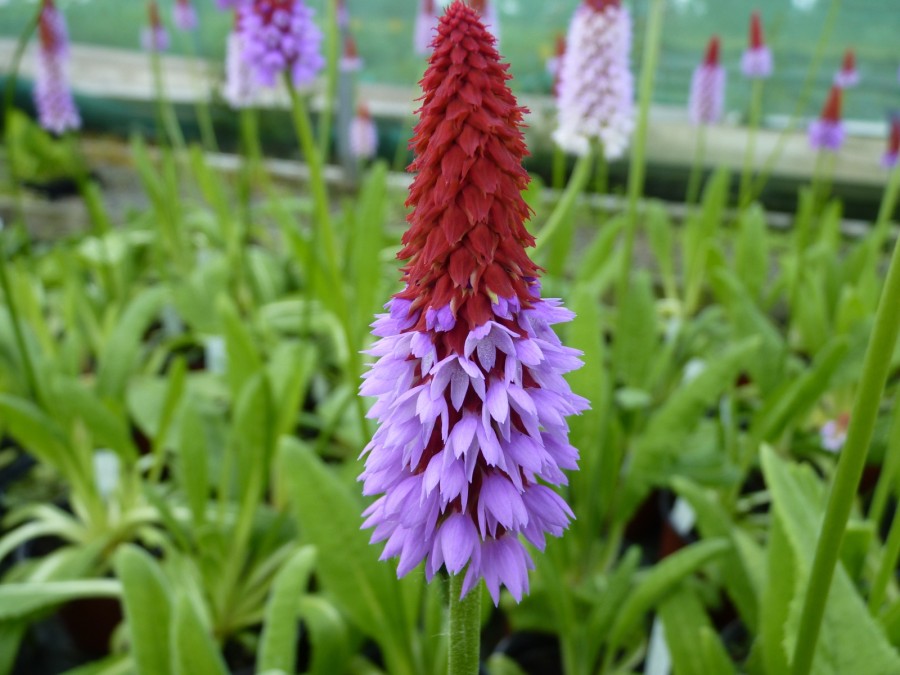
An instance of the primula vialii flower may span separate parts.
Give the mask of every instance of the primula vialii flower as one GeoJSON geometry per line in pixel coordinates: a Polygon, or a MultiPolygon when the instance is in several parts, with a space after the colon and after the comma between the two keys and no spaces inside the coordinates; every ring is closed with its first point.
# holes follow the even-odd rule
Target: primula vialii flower
{"type": "Polygon", "coordinates": [[[291,72],[291,80],[296,87],[309,86],[325,64],[321,52],[322,33],[313,21],[313,11],[300,0],[249,0],[242,9],[241,32],[244,43],[245,57],[259,84],[270,87],[275,85],[277,77],[287,70],[291,72]]]}
{"type": "Polygon", "coordinates": [[[377,151],[378,138],[376,126],[368,108],[365,104],[359,104],[356,114],[351,122],[349,130],[349,144],[352,155],[356,158],[363,160],[373,158],[377,151]]]}
{"type": "Polygon", "coordinates": [[[148,25],[143,28],[141,35],[141,40],[142,48],[146,51],[162,52],[169,48],[169,37],[167,32],[161,21],[158,5],[155,0],[151,0],[148,4],[148,25]]]}
{"type": "Polygon", "coordinates": [[[714,124],[720,121],[723,114],[726,78],[725,68],[719,63],[720,44],[718,36],[713,36],[710,40],[704,60],[695,70],[693,74],[689,102],[689,112],[692,123],[696,125],[714,124]]]}
{"type": "Polygon", "coordinates": [[[196,10],[190,0],[176,0],[173,10],[173,18],[175,26],[180,30],[185,31],[191,31],[197,28],[198,22],[196,10]]]}
{"type": "Polygon", "coordinates": [[[825,422],[820,429],[820,440],[821,444],[824,449],[835,453],[840,451],[845,444],[850,420],[849,413],[843,413],[836,418],[825,422]]]}
{"type": "Polygon", "coordinates": [[[628,11],[620,4],[620,0],[584,0],[574,13],[567,37],[567,48],[562,60],[558,98],[558,127],[552,137],[564,151],[579,155],[587,155],[592,140],[601,140],[606,158],[615,160],[624,154],[634,127],[633,78],[629,65],[631,44],[631,20],[628,11]]]}
{"type": "Polygon", "coordinates": [[[745,76],[752,79],[763,79],[771,76],[773,68],[773,60],[771,51],[765,43],[759,12],[753,12],[751,18],[749,42],[748,48],[742,55],[741,67],[745,76]]]}
{"type": "Polygon", "coordinates": [[[847,49],[844,55],[841,69],[835,74],[834,81],[835,85],[842,88],[851,88],[856,86],[859,82],[859,75],[856,64],[855,52],[851,49],[847,49]]]}
{"type": "Polygon", "coordinates": [[[432,49],[432,43],[436,34],[436,29],[439,18],[438,10],[436,4],[436,0],[419,0],[418,10],[415,21],[414,32],[414,48],[417,55],[423,56],[429,54],[432,49]]]}
{"type": "Polygon", "coordinates": [[[552,92],[555,99],[559,94],[559,87],[560,77],[563,59],[566,51],[566,39],[564,34],[560,33],[556,38],[554,55],[547,60],[547,70],[553,78],[553,83],[552,92]]]}
{"type": "Polygon", "coordinates": [[[355,72],[361,70],[363,66],[363,61],[359,55],[356,43],[352,36],[348,31],[343,42],[343,48],[339,64],[340,68],[342,72],[355,72]]]}
{"type": "Polygon", "coordinates": [[[68,58],[69,52],[68,37],[64,18],[55,6],[53,0],[43,0],[38,27],[40,44],[37,59],[37,70],[34,92],[35,104],[40,125],[49,131],[60,134],[67,130],[80,128],[81,122],[69,85],[68,70],[68,58]]]}
{"type": "Polygon", "coordinates": [[[889,123],[888,146],[886,151],[882,159],[882,165],[887,168],[893,168],[897,164],[900,153],[900,112],[895,112],[890,115],[889,123]]]}
{"type": "Polygon", "coordinates": [[[228,36],[226,46],[225,82],[222,95],[232,108],[237,109],[251,107],[257,103],[259,91],[259,86],[256,81],[244,55],[244,42],[240,27],[243,10],[239,9],[235,11],[235,24],[232,31],[228,36]]]}
{"type": "Polygon", "coordinates": [[[823,150],[838,151],[843,144],[845,136],[844,126],[841,117],[842,91],[838,86],[832,86],[827,100],[819,118],[810,123],[808,130],[809,143],[814,150],[823,150]]]}
{"type": "Polygon", "coordinates": [[[576,469],[578,453],[569,443],[566,416],[586,410],[588,401],[573,394],[562,375],[581,366],[578,351],[563,346],[550,326],[574,317],[555,299],[541,299],[537,268],[524,251],[534,240],[523,225],[530,212],[521,194],[530,180],[521,163],[527,152],[520,128],[523,114],[506,83],[508,66],[500,63],[493,39],[473,9],[456,0],[441,20],[430,64],[421,83],[424,93],[413,140],[415,176],[407,203],[412,209],[402,251],[405,289],[394,295],[373,325],[378,340],[369,353],[377,357],[361,388],[362,395],[378,397],[369,414],[381,424],[365,451],[364,494],[381,496],[366,510],[364,527],[375,527],[371,542],[387,541],[381,559],[399,556],[398,575],[405,575],[423,561],[429,579],[444,566],[451,575],[465,571],[463,596],[484,579],[495,604],[504,585],[517,601],[528,591],[528,570],[534,567],[521,537],[543,550],[546,534],[561,535],[573,514],[561,497],[548,486],[566,483],[562,469],[576,469]]]}

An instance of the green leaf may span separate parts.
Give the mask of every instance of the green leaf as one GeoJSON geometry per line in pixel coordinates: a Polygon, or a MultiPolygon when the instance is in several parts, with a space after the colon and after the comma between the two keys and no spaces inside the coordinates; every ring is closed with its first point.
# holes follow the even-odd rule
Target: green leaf
{"type": "Polygon", "coordinates": [[[728,543],[720,538],[698,542],[676,552],[652,567],[638,584],[621,607],[609,637],[609,654],[614,653],[616,648],[622,645],[625,638],[636,629],[643,616],[671,593],[684,578],[694,573],[704,565],[724,554],[729,548],[728,543]]]}
{"type": "Polygon", "coordinates": [[[236,308],[227,296],[221,295],[218,299],[217,304],[218,312],[222,323],[226,346],[228,363],[227,372],[233,398],[235,401],[250,377],[262,367],[262,359],[256,347],[256,342],[248,330],[244,320],[239,316],[236,308]]]}
{"type": "MultiPolygon", "coordinates": [[[[767,606],[777,602],[783,619],[784,635],[774,635],[771,639],[779,639],[779,647],[792,654],[797,637],[801,609],[815,552],[817,537],[823,515],[825,493],[824,486],[809,466],[791,463],[777,456],[771,448],[763,447],[762,467],[772,498],[773,511],[777,526],[773,522],[774,551],[770,559],[769,584],[779,575],[795,582],[782,581],[780,591],[787,597],[763,605],[764,624],[780,617],[767,614],[767,606]],[[785,617],[784,602],[791,603],[785,617]]],[[[850,673],[857,675],[870,675],[900,672],[900,656],[887,639],[881,627],[870,614],[843,565],[838,565],[829,591],[812,670],[823,675],[850,673]]],[[[773,651],[776,647],[770,644],[768,648],[773,651]]]]}
{"type": "Polygon", "coordinates": [[[39,610],[47,609],[71,600],[85,598],[118,598],[122,592],[122,586],[118,581],[109,579],[88,579],[86,580],[63,581],[32,583],[12,583],[0,585],[0,621],[6,621],[25,617],[39,610]]]}
{"type": "Polygon", "coordinates": [[[297,624],[298,605],[301,597],[305,594],[316,559],[316,553],[314,547],[308,546],[300,549],[286,562],[273,581],[265,611],[265,618],[258,652],[257,671],[280,670],[287,672],[292,671],[296,662],[297,624]]]}
{"type": "Polygon", "coordinates": [[[628,386],[638,389],[646,389],[654,354],[660,349],[661,337],[656,311],[654,295],[649,274],[639,270],[635,275],[619,308],[616,337],[613,348],[612,361],[618,379],[628,386]]]}
{"type": "Polygon", "coordinates": [[[488,675],[526,675],[525,671],[520,668],[517,662],[503,654],[499,653],[494,653],[489,657],[485,665],[488,675]]]}
{"type": "Polygon", "coordinates": [[[166,290],[162,287],[151,287],[144,290],[133,299],[122,314],[116,327],[105,341],[103,349],[98,355],[97,391],[100,396],[120,401],[124,396],[127,380],[135,370],[142,345],[143,335],[158,315],[166,298],[166,290]]]}
{"type": "Polygon", "coordinates": [[[768,241],[769,235],[764,212],[758,203],[753,203],[750,207],[744,210],[740,215],[738,237],[735,245],[734,262],[734,274],[755,298],[761,297],[770,273],[770,267],[768,241]]]}
{"type": "Polygon", "coordinates": [[[690,315],[697,307],[706,275],[710,252],[714,246],[718,229],[721,225],[727,200],[730,177],[726,169],[719,168],[706,184],[701,210],[699,214],[693,214],[686,220],[684,236],[684,298],[685,312],[690,315]]]}
{"type": "Polygon", "coordinates": [[[305,342],[293,341],[281,341],[272,354],[267,369],[269,379],[272,384],[272,394],[277,406],[277,422],[273,434],[275,438],[292,433],[296,426],[299,412],[302,408],[312,375],[316,372],[318,354],[314,345],[305,342]]]}
{"type": "Polygon", "coordinates": [[[3,421],[7,433],[18,441],[21,446],[40,460],[54,467],[65,474],[71,471],[69,459],[73,456],[69,448],[65,434],[55,421],[29,400],[5,394],[0,394],[0,417],[3,421]]]}
{"type": "Polygon", "coordinates": [[[20,644],[28,626],[28,622],[21,620],[5,620],[0,622],[0,675],[8,675],[12,672],[19,650],[20,644]]]}
{"type": "Polygon", "coordinates": [[[131,650],[134,656],[137,675],[152,675],[171,672],[171,645],[169,632],[172,618],[171,600],[172,594],[168,583],[158,563],[143,550],[133,545],[126,545],[119,548],[114,559],[114,569],[122,583],[124,612],[128,627],[131,650]]]}
{"type": "Polygon", "coordinates": [[[321,596],[307,595],[299,600],[299,614],[309,634],[312,648],[312,655],[308,675],[329,675],[346,672],[346,664],[351,655],[347,628],[341,614],[333,604],[321,596]]]}
{"type": "Polygon", "coordinates": [[[198,612],[188,595],[182,594],[176,599],[172,624],[163,628],[170,628],[170,636],[172,647],[172,659],[174,675],[228,675],[229,671],[223,659],[218,646],[212,638],[209,627],[205,625],[198,612]]]}
{"type": "Polygon", "coordinates": [[[736,672],[724,647],[716,635],[706,611],[694,592],[683,587],[664,601],[659,608],[659,615],[663,623],[667,643],[672,659],[675,673],[679,675],[725,675],[736,672]]]}
{"type": "Polygon", "coordinates": [[[368,535],[360,530],[362,506],[359,500],[352,497],[344,486],[311,450],[294,438],[283,437],[280,443],[281,473],[286,476],[294,504],[297,519],[308,540],[315,546],[319,554],[317,574],[324,588],[358,628],[380,644],[392,673],[412,675],[418,671],[411,660],[412,620],[405,612],[402,588],[396,578],[395,565],[378,561],[379,549],[368,543],[368,535]],[[328,505],[328,518],[322,518],[322,505],[328,505]]]}
{"type": "Polygon", "coordinates": [[[189,400],[184,407],[181,420],[178,449],[179,482],[186,496],[193,518],[195,527],[201,526],[205,520],[205,513],[209,495],[209,475],[208,458],[210,450],[202,417],[193,401],[189,400]]]}

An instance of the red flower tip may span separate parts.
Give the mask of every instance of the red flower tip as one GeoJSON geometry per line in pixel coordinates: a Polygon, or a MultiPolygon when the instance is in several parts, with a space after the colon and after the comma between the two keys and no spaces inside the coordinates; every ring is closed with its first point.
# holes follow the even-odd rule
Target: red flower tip
{"type": "Polygon", "coordinates": [[[410,170],[416,172],[406,205],[412,208],[398,258],[408,261],[402,268],[406,289],[395,296],[411,302],[410,311],[422,310],[416,330],[425,330],[426,309],[450,307],[457,320],[454,330],[441,334],[445,348],[461,353],[468,331],[493,318],[491,304],[499,297],[517,297],[524,307],[530,306],[532,298],[527,285],[539,272],[524,250],[535,242],[523,224],[531,213],[521,194],[530,180],[521,163],[527,152],[521,130],[523,113],[507,84],[509,66],[501,63],[492,38],[473,8],[456,0],[439,21],[434,51],[421,83],[423,94],[419,117],[410,146],[416,154],[410,170]]]}
{"type": "Polygon", "coordinates": [[[585,0],[586,4],[595,10],[601,12],[608,7],[619,7],[621,4],[621,0],[585,0]]]}
{"type": "Polygon", "coordinates": [[[566,49],[566,35],[563,33],[559,33],[556,35],[555,48],[555,54],[558,58],[564,56],[566,49]]]}
{"type": "Polygon", "coordinates": [[[757,49],[763,47],[765,43],[759,11],[754,11],[751,16],[750,35],[750,49],[757,49]]]}
{"type": "Polygon", "coordinates": [[[472,8],[480,14],[484,15],[486,8],[487,4],[487,0],[469,0],[469,3],[472,8]]]}
{"type": "Polygon", "coordinates": [[[46,52],[52,52],[56,50],[58,37],[52,21],[50,20],[49,13],[56,9],[53,0],[44,0],[39,18],[38,26],[39,36],[42,48],[46,52]]]}
{"type": "Polygon", "coordinates": [[[704,61],[704,64],[708,66],[719,66],[720,48],[720,40],[718,36],[715,35],[710,38],[707,49],[704,61]]]}
{"type": "Polygon", "coordinates": [[[827,100],[822,110],[821,117],[822,121],[835,122],[841,121],[842,88],[836,86],[832,86],[827,100]]]}
{"type": "Polygon", "coordinates": [[[148,4],[148,10],[149,22],[151,27],[156,28],[161,27],[162,24],[159,12],[158,6],[155,0],[150,0],[148,4]]]}
{"type": "Polygon", "coordinates": [[[429,14],[435,14],[436,10],[435,4],[435,0],[424,0],[424,11],[429,14]]]}
{"type": "Polygon", "coordinates": [[[353,37],[348,33],[345,38],[344,43],[344,49],[343,56],[348,59],[356,59],[359,55],[356,43],[353,37]]]}
{"type": "Polygon", "coordinates": [[[371,115],[370,110],[366,104],[361,102],[357,106],[357,116],[365,120],[371,120],[371,115]]]}
{"type": "Polygon", "coordinates": [[[853,73],[856,69],[856,59],[854,50],[852,48],[848,48],[845,52],[843,59],[842,66],[842,71],[846,73],[853,73]]]}
{"type": "Polygon", "coordinates": [[[888,142],[888,152],[892,154],[900,154],[900,113],[895,112],[891,117],[890,124],[890,130],[888,142]]]}

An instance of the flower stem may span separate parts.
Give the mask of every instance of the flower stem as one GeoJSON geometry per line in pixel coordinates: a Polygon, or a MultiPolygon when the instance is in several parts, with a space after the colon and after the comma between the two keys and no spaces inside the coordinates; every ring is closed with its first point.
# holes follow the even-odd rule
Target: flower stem
{"type": "Polygon", "coordinates": [[[706,137],[706,125],[700,125],[696,130],[696,139],[694,159],[692,169],[690,174],[686,196],[686,204],[689,206],[694,205],[698,201],[702,179],[705,155],[706,137]]]}
{"type": "Polygon", "coordinates": [[[643,192],[646,169],[645,159],[647,130],[656,69],[659,58],[666,0],[653,0],[648,16],[644,45],[639,92],[639,111],[629,169],[628,186],[628,216],[625,228],[624,248],[616,297],[620,303],[626,294],[630,280],[632,257],[638,217],[638,202],[643,192]]]}
{"type": "Polygon", "coordinates": [[[32,395],[37,403],[43,406],[43,398],[25,340],[21,326],[17,303],[12,291],[6,264],[6,254],[0,250],[0,282],[6,302],[14,334],[15,341],[20,354],[27,384],[32,395]]]}
{"type": "Polygon", "coordinates": [[[166,99],[163,78],[160,53],[155,49],[150,49],[151,66],[156,93],[159,118],[163,133],[168,139],[170,146],[180,152],[185,149],[185,142],[172,104],[166,99]]]}
{"type": "Polygon", "coordinates": [[[448,675],[478,675],[480,660],[480,647],[481,591],[480,586],[476,586],[464,597],[460,599],[463,580],[463,576],[458,574],[450,577],[449,619],[450,623],[449,662],[448,675]]]}
{"type": "Polygon", "coordinates": [[[755,157],[755,142],[762,115],[762,106],[763,80],[758,78],[752,81],[751,98],[745,153],[739,188],[739,208],[744,208],[752,201],[753,191],[753,169],[755,157]]]}
{"type": "MultiPolygon", "coordinates": [[[[900,299],[900,248],[900,239],[895,246],[875,318],[874,326],[865,357],[862,374],[852,412],[846,442],[841,455],[830,494],[805,597],[791,671],[793,675],[808,675],[812,666],[817,641],[829,592],[843,537],[865,463],[890,365],[900,329],[900,312],[895,311],[900,299]]],[[[897,191],[895,185],[900,179],[900,167],[892,171],[891,184],[886,191],[884,199],[896,199],[897,191]]],[[[894,205],[885,205],[886,212],[891,213],[894,205]]]]}

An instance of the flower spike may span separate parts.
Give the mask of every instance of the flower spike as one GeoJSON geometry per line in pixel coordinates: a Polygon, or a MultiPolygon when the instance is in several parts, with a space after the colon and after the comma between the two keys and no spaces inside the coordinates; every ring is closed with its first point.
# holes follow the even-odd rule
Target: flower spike
{"type": "Polygon", "coordinates": [[[38,26],[39,42],[34,98],[40,125],[47,130],[60,135],[69,129],[78,129],[81,125],[81,120],[73,98],[69,83],[68,67],[69,45],[65,19],[56,7],[53,0],[43,0],[38,26]]]}
{"type": "Polygon", "coordinates": [[[720,48],[720,42],[718,36],[713,36],[710,40],[704,61],[695,70],[693,74],[689,102],[689,112],[692,123],[696,125],[713,124],[721,120],[724,108],[726,76],[725,70],[719,60],[720,48]]]}
{"type": "Polygon", "coordinates": [[[808,136],[811,147],[815,150],[823,150],[838,151],[843,144],[845,137],[845,131],[841,117],[842,89],[836,86],[832,86],[827,100],[824,106],[820,117],[811,123],[808,130],[808,136]]]}
{"type": "Polygon", "coordinates": [[[844,55],[841,68],[834,76],[834,84],[843,89],[851,88],[857,86],[859,82],[859,74],[856,64],[856,58],[853,49],[848,48],[844,55]]]}
{"type": "Polygon", "coordinates": [[[885,153],[882,159],[882,165],[886,168],[893,168],[897,164],[900,153],[900,111],[895,111],[890,114],[889,122],[888,145],[885,153]]]}
{"type": "Polygon", "coordinates": [[[372,543],[386,541],[382,559],[399,556],[398,575],[404,575],[424,561],[429,580],[443,567],[451,574],[465,573],[463,596],[484,579],[495,604],[504,585],[518,602],[528,590],[528,570],[534,566],[521,538],[543,550],[547,533],[559,537],[574,515],[561,497],[548,486],[566,483],[565,470],[576,469],[578,453],[569,443],[565,417],[587,409],[587,400],[573,394],[562,374],[582,366],[578,351],[563,346],[551,326],[573,318],[557,299],[541,299],[537,268],[524,251],[534,241],[524,225],[530,211],[521,194],[530,180],[521,163],[527,152],[521,130],[523,114],[508,86],[508,66],[501,63],[492,37],[472,8],[456,0],[440,21],[429,66],[422,80],[423,97],[413,141],[415,176],[406,205],[412,207],[401,253],[404,289],[393,296],[372,326],[379,339],[368,353],[377,358],[360,389],[362,395],[378,398],[368,414],[381,424],[364,451],[363,493],[378,497],[365,512],[365,528],[374,528],[372,543]]]}
{"type": "Polygon", "coordinates": [[[324,65],[324,59],[321,53],[322,33],[313,21],[313,10],[307,7],[302,0],[248,0],[242,11],[241,32],[244,43],[243,53],[257,81],[261,86],[270,87],[275,86],[277,77],[285,71],[290,72],[293,84],[297,87],[305,87],[310,85],[324,65]]]}
{"type": "Polygon", "coordinates": [[[173,19],[177,28],[182,31],[192,31],[196,29],[198,24],[198,20],[196,10],[190,0],[176,0],[173,10],[173,19]]]}
{"type": "Polygon", "coordinates": [[[628,145],[635,122],[633,77],[629,67],[631,42],[631,20],[628,11],[616,0],[586,0],[575,11],[568,31],[566,51],[562,59],[558,98],[558,126],[553,135],[554,140],[564,151],[583,156],[589,152],[592,139],[602,143],[606,159],[616,159],[623,155],[628,145]]]}
{"type": "Polygon", "coordinates": [[[760,15],[758,11],[754,11],[751,16],[749,45],[747,50],[743,53],[741,63],[742,71],[747,78],[754,79],[764,79],[771,76],[773,69],[773,60],[771,50],[765,43],[760,15]]]}
{"type": "Polygon", "coordinates": [[[148,24],[143,29],[141,35],[141,43],[144,50],[150,52],[161,52],[167,50],[169,46],[169,38],[168,33],[161,20],[158,4],[155,0],[150,0],[147,5],[148,9],[148,24]]]}

